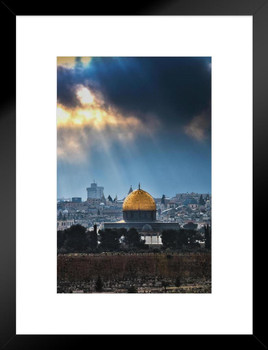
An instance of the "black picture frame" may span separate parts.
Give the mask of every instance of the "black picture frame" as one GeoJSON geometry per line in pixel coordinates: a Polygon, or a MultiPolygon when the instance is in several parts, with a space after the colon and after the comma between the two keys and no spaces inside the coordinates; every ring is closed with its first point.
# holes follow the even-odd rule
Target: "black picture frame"
{"type": "MultiPolygon", "coordinates": [[[[36,1],[19,2],[4,0],[1,4],[1,27],[2,65],[2,90],[0,128],[1,199],[0,203],[1,223],[1,265],[1,308],[0,312],[1,336],[1,349],[34,348],[47,348],[51,345],[62,347],[69,345],[74,340],[76,348],[86,340],[87,344],[99,335],[75,335],[16,335],[16,16],[32,15],[36,16],[43,15],[157,15],[197,15],[202,16],[247,15],[253,17],[253,147],[253,335],[173,335],[180,338],[175,340],[175,344],[180,345],[182,341],[190,348],[197,346],[201,348],[214,347],[220,345],[232,348],[237,344],[240,348],[246,346],[252,349],[266,349],[265,324],[262,316],[266,302],[263,274],[265,276],[265,245],[263,241],[265,234],[265,220],[261,214],[264,203],[267,184],[265,173],[267,161],[266,157],[268,125],[267,121],[268,101],[267,97],[268,85],[267,63],[268,59],[268,0],[211,0],[137,1],[123,5],[119,2],[89,4],[87,9],[83,3],[69,5],[63,1],[49,1],[40,3],[36,1]]],[[[101,335],[103,342],[103,336],[108,337],[110,346],[119,342],[116,336],[101,335]]],[[[142,336],[138,334],[130,337],[140,345],[141,339],[149,335],[142,336]]]]}

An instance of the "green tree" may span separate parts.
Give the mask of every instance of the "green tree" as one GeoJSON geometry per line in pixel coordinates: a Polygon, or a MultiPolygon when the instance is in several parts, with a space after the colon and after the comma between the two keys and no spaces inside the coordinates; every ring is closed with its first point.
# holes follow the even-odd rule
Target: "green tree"
{"type": "Polygon", "coordinates": [[[205,199],[204,201],[203,197],[201,193],[199,200],[199,205],[205,205],[205,199]]]}
{"type": "Polygon", "coordinates": [[[113,200],[111,196],[109,194],[107,198],[109,200],[107,201],[113,202],[113,200]]]}
{"type": "Polygon", "coordinates": [[[211,250],[211,226],[209,226],[208,224],[204,226],[205,232],[205,248],[211,250]]]}
{"type": "Polygon", "coordinates": [[[96,292],[102,292],[103,288],[103,282],[100,276],[98,276],[98,277],[95,284],[95,288],[96,292]]]}
{"type": "Polygon", "coordinates": [[[98,246],[98,238],[96,230],[94,229],[93,231],[89,231],[88,234],[88,244],[90,249],[92,250],[96,250],[98,246]]]}
{"type": "Polygon", "coordinates": [[[110,229],[106,229],[104,230],[100,230],[99,233],[100,243],[100,247],[102,250],[111,251],[116,251],[119,249],[120,245],[119,239],[120,237],[120,233],[116,230],[110,229]]]}
{"type": "Polygon", "coordinates": [[[167,230],[163,231],[161,235],[163,246],[164,249],[174,249],[172,250],[180,249],[185,245],[187,244],[187,231],[183,229],[179,229],[181,230],[167,230]]]}
{"type": "Polygon", "coordinates": [[[65,230],[61,230],[57,231],[57,248],[60,249],[63,245],[66,237],[65,233],[65,230]]]}
{"type": "Polygon", "coordinates": [[[175,230],[164,230],[161,235],[163,247],[165,249],[169,248],[174,249],[176,246],[176,236],[177,234],[175,230]]]}
{"type": "Polygon", "coordinates": [[[166,294],[167,290],[168,285],[169,287],[169,282],[165,280],[162,281],[162,286],[164,287],[164,291],[166,294]]]}
{"type": "Polygon", "coordinates": [[[129,287],[127,291],[129,293],[137,293],[137,288],[136,287],[132,285],[132,286],[129,287]]]}
{"type": "Polygon", "coordinates": [[[181,285],[180,277],[176,277],[175,284],[176,287],[180,287],[181,285]]]}
{"type": "Polygon", "coordinates": [[[120,237],[125,236],[126,232],[127,234],[127,229],[125,228],[120,228],[117,230],[120,237]]]}
{"type": "Polygon", "coordinates": [[[69,228],[65,230],[66,240],[65,238],[64,246],[68,251],[75,252],[85,252],[88,247],[88,241],[86,233],[86,229],[85,227],[78,224],[74,225],[69,228]]]}
{"type": "Polygon", "coordinates": [[[196,231],[194,230],[188,230],[186,231],[187,239],[187,244],[189,247],[193,247],[195,245],[196,237],[196,231]]]}
{"type": "Polygon", "coordinates": [[[134,228],[130,228],[125,234],[125,243],[131,248],[137,248],[141,247],[142,242],[141,237],[137,230],[134,228]]]}
{"type": "Polygon", "coordinates": [[[176,242],[176,246],[178,249],[182,249],[184,246],[188,244],[188,231],[184,229],[180,229],[177,236],[176,242]]]}

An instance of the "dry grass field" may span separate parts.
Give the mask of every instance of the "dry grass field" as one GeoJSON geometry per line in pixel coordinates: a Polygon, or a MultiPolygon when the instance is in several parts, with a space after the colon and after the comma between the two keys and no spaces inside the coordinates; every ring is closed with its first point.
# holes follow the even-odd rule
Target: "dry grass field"
{"type": "Polygon", "coordinates": [[[62,293],[66,292],[71,293],[79,292],[88,293],[96,292],[96,279],[101,278],[103,286],[100,292],[107,293],[127,293],[130,287],[134,288],[136,293],[211,293],[211,255],[208,251],[200,253],[174,253],[170,254],[162,253],[127,253],[77,254],[72,254],[58,255],[58,264],[57,268],[58,284],[58,292],[62,293]]]}

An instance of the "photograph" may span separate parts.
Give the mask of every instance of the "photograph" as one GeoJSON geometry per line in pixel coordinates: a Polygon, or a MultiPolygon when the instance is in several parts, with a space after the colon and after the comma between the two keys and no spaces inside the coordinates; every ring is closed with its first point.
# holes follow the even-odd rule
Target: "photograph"
{"type": "Polygon", "coordinates": [[[0,347],[6,350],[66,347],[72,342],[81,347],[96,339],[118,340],[117,336],[144,337],[175,336],[189,348],[217,348],[219,342],[226,347],[244,346],[254,349],[267,349],[266,332],[262,315],[265,302],[262,273],[265,256],[261,223],[264,204],[267,132],[268,88],[267,68],[268,2],[263,0],[164,1],[138,2],[129,7],[115,2],[68,6],[64,3],[15,2],[4,0],[1,4],[2,45],[5,59],[0,123],[2,200],[1,277],[0,347]]]}
{"type": "Polygon", "coordinates": [[[212,237],[211,222],[212,216],[211,169],[211,81],[212,59],[206,56],[180,57],[175,56],[131,57],[73,57],[57,56],[57,92],[56,100],[57,148],[57,252],[57,293],[212,293],[211,271],[212,237]]]}

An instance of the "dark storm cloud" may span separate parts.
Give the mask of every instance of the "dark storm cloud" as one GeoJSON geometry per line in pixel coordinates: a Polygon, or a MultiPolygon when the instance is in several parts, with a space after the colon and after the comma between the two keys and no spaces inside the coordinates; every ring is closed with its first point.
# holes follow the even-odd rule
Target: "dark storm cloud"
{"type": "Polygon", "coordinates": [[[80,105],[79,101],[76,96],[75,91],[75,87],[77,79],[73,70],[65,68],[66,67],[59,66],[57,70],[57,96],[58,102],[70,108],[80,105]]]}
{"type": "Polygon", "coordinates": [[[58,128],[58,196],[81,196],[85,198],[86,193],[85,189],[94,178],[105,187],[105,195],[112,194],[123,198],[127,192],[131,183],[135,188],[140,181],[147,191],[159,197],[164,193],[170,197],[176,193],[196,191],[202,193],[211,191],[211,156],[210,131],[211,81],[210,58],[167,57],[147,58],[106,58],[92,58],[88,65],[84,60],[76,59],[76,65],[58,65],[58,103],[66,107],[68,113],[76,113],[76,107],[87,108],[76,96],[77,85],[83,85],[89,88],[100,104],[96,108],[114,113],[113,125],[103,120],[104,129],[96,130],[90,124],[62,126],[58,128]],[[134,124],[128,124],[132,120],[134,124]]]}
{"type": "Polygon", "coordinates": [[[78,106],[79,102],[75,94],[75,86],[80,83],[92,89],[100,91],[103,95],[106,103],[116,106],[124,115],[134,114],[142,119],[148,115],[156,115],[166,127],[184,125],[197,115],[206,112],[207,119],[210,120],[211,86],[210,57],[154,57],[112,58],[104,57],[102,58],[93,58],[89,65],[83,66],[79,58],[74,69],[58,67],[58,102],[70,108],[78,106]]]}

